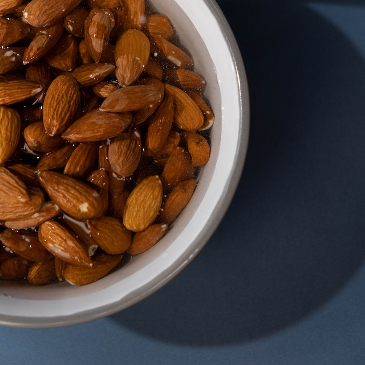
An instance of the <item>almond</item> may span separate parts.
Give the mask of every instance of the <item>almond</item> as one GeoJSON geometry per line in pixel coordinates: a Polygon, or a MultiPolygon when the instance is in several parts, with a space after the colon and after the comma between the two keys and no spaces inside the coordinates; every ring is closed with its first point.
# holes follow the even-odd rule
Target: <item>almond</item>
{"type": "Polygon", "coordinates": [[[99,62],[107,44],[108,44],[109,40],[110,34],[115,25],[115,21],[114,16],[111,10],[104,8],[93,8],[90,12],[85,22],[85,43],[90,54],[95,63],[99,62]]]}
{"type": "Polygon", "coordinates": [[[97,219],[90,220],[87,222],[87,226],[90,231],[92,238],[96,241],[100,248],[104,250],[106,253],[115,255],[120,254],[126,251],[129,247],[131,243],[132,237],[131,232],[127,230],[119,220],[115,218],[105,216],[97,219]]]}
{"type": "Polygon", "coordinates": [[[65,141],[59,136],[51,137],[53,136],[48,135],[45,129],[42,121],[38,121],[40,122],[33,123],[26,127],[23,132],[24,138],[29,148],[35,151],[45,153],[53,151],[59,148],[63,145],[65,141]]]}
{"type": "Polygon", "coordinates": [[[14,71],[18,69],[22,66],[23,55],[25,50],[25,47],[17,47],[9,46],[11,47],[1,48],[0,51],[0,74],[6,74],[6,73],[14,71]]]}
{"type": "Polygon", "coordinates": [[[23,60],[24,64],[27,64],[36,61],[40,59],[44,56],[52,49],[62,36],[64,30],[63,25],[60,23],[47,28],[43,28],[38,30],[35,36],[32,41],[27,48],[24,53],[23,60]]]}
{"type": "Polygon", "coordinates": [[[40,28],[41,27],[45,27],[54,24],[78,6],[81,0],[66,0],[54,2],[47,0],[31,0],[27,5],[24,10],[23,15],[24,20],[25,20],[34,27],[40,28]]]}
{"type": "Polygon", "coordinates": [[[18,255],[28,260],[33,261],[39,262],[45,260],[52,256],[41,244],[38,239],[37,234],[31,233],[21,232],[23,233],[13,231],[12,229],[7,229],[0,233],[0,238],[1,242],[13,252],[18,255]]]}
{"type": "Polygon", "coordinates": [[[202,112],[195,102],[183,91],[177,87],[166,83],[165,87],[167,92],[171,93],[174,101],[175,111],[175,118],[174,122],[180,129],[185,130],[191,130],[195,131],[199,129],[203,126],[204,122],[204,117],[202,112]]]}
{"type": "Polygon", "coordinates": [[[66,164],[73,151],[75,150],[76,146],[71,144],[68,144],[63,147],[55,151],[45,154],[40,160],[36,168],[38,170],[36,171],[46,170],[50,170],[59,169],[63,168],[66,164]]]}
{"type": "Polygon", "coordinates": [[[172,126],[174,115],[174,106],[172,97],[170,94],[166,94],[163,101],[157,110],[151,118],[148,128],[146,142],[146,147],[150,150],[154,152],[162,148],[166,141],[169,135],[172,126]]]}
{"type": "Polygon", "coordinates": [[[66,130],[73,121],[77,114],[81,103],[81,98],[78,84],[74,78],[68,75],[61,75],[53,80],[47,91],[44,102],[43,111],[43,122],[45,130],[50,136],[54,136],[60,134],[66,130]]]}
{"type": "Polygon", "coordinates": [[[63,24],[65,29],[70,33],[76,37],[84,37],[85,27],[85,22],[89,14],[89,13],[86,8],[81,7],[77,7],[68,14],[64,19],[63,24]]]}
{"type": "Polygon", "coordinates": [[[161,81],[164,75],[164,71],[157,61],[154,59],[150,57],[144,69],[145,72],[149,77],[154,78],[161,81]]]}
{"type": "Polygon", "coordinates": [[[185,136],[187,142],[188,150],[189,154],[191,155],[193,167],[201,166],[205,164],[209,161],[210,153],[210,146],[207,140],[202,136],[195,132],[188,132],[185,136]]]}
{"type": "Polygon", "coordinates": [[[161,214],[161,220],[167,224],[171,224],[177,217],[187,205],[191,198],[195,189],[197,183],[195,179],[190,179],[181,182],[175,186],[168,196],[163,206],[161,214]]]}
{"type": "Polygon", "coordinates": [[[124,56],[120,56],[116,61],[116,77],[118,81],[119,85],[123,87],[128,86],[135,82],[142,73],[144,69],[143,65],[138,58],[134,57],[130,55],[126,55],[124,56]]]}
{"type": "Polygon", "coordinates": [[[134,232],[139,232],[144,230],[151,225],[158,215],[161,205],[163,192],[161,180],[158,176],[149,176],[140,182],[131,192],[126,202],[123,218],[123,223],[126,228],[134,232]]]}
{"type": "Polygon", "coordinates": [[[79,57],[83,65],[84,64],[91,64],[93,60],[92,60],[91,56],[88,51],[85,40],[81,40],[79,44],[79,57]]]}
{"type": "Polygon", "coordinates": [[[83,86],[88,87],[98,84],[100,82],[115,70],[115,66],[111,64],[99,63],[92,63],[90,64],[86,64],[78,67],[73,70],[70,74],[72,76],[76,79],[79,84],[83,86]]]}
{"type": "Polygon", "coordinates": [[[0,0],[0,15],[3,16],[9,14],[20,5],[25,1],[23,0],[0,0]]]}
{"type": "Polygon", "coordinates": [[[1,119],[0,128],[0,165],[6,162],[14,152],[18,144],[20,138],[21,132],[21,120],[19,115],[16,110],[4,106],[0,106],[0,121],[1,119]]]}
{"type": "Polygon", "coordinates": [[[8,46],[18,42],[22,40],[27,37],[30,31],[30,27],[19,19],[15,19],[3,17],[0,17],[0,46],[8,46]]]}
{"type": "MultiPolygon", "coordinates": [[[[26,80],[35,82],[39,83],[42,87],[42,91],[35,95],[34,94],[34,98],[36,102],[43,103],[47,90],[52,81],[52,78],[50,66],[43,60],[39,60],[32,63],[27,66],[26,71],[26,80]]],[[[37,113],[38,117],[36,120],[39,120],[43,118],[43,108],[38,111],[42,113],[37,113]]]]}
{"type": "Polygon", "coordinates": [[[63,271],[63,275],[66,281],[67,281],[73,285],[84,285],[89,284],[98,280],[102,278],[112,271],[121,261],[122,257],[121,255],[117,255],[99,254],[94,258],[92,267],[81,266],[73,265],[68,265],[63,271]]]}
{"type": "Polygon", "coordinates": [[[135,86],[128,86],[117,90],[108,96],[102,104],[100,108],[101,111],[114,112],[120,112],[133,111],[144,108],[151,104],[156,103],[160,98],[160,93],[155,87],[147,85],[137,85],[135,86]]]}
{"type": "Polygon", "coordinates": [[[41,171],[39,174],[39,179],[41,184],[53,201],[66,213],[76,219],[81,221],[98,217],[103,213],[103,203],[99,194],[92,188],[86,184],[73,178],[51,171],[41,171]]]}
{"type": "Polygon", "coordinates": [[[47,221],[40,226],[38,234],[39,240],[44,247],[55,256],[59,257],[63,260],[76,265],[83,265],[92,266],[92,261],[73,234],[66,228],[59,223],[54,221],[47,221]]]}
{"type": "Polygon", "coordinates": [[[63,260],[58,257],[54,257],[55,265],[55,272],[57,277],[59,281],[65,281],[63,273],[65,269],[69,264],[65,261],[63,260]]]}
{"type": "Polygon", "coordinates": [[[100,141],[112,138],[121,133],[129,127],[132,122],[132,115],[129,113],[106,113],[97,109],[95,109],[82,117],[73,123],[62,135],[63,138],[72,142],[93,142],[100,141]]]}
{"type": "Polygon", "coordinates": [[[0,81],[0,105],[9,105],[17,103],[24,100],[28,99],[37,94],[42,90],[42,86],[38,83],[24,80],[25,79],[18,79],[20,80],[0,81]]]}
{"type": "Polygon", "coordinates": [[[99,168],[91,173],[87,178],[87,180],[97,187],[98,187],[98,191],[100,195],[103,202],[104,209],[103,211],[103,215],[107,214],[108,209],[109,199],[109,175],[107,171],[103,168],[99,168]]]}
{"type": "Polygon", "coordinates": [[[94,143],[80,143],[77,147],[73,152],[68,160],[64,169],[64,174],[76,178],[80,178],[85,177],[92,168],[98,156],[98,145],[94,143]]]}
{"type": "Polygon", "coordinates": [[[204,122],[203,126],[198,131],[202,131],[210,129],[213,125],[215,119],[214,114],[211,109],[207,104],[203,97],[200,93],[193,91],[189,91],[187,92],[191,99],[196,103],[203,113],[204,117],[204,122]]]}
{"type": "Polygon", "coordinates": [[[93,87],[93,91],[95,95],[101,98],[105,98],[109,96],[110,94],[119,88],[117,83],[112,82],[101,82],[93,87]]]}
{"type": "Polygon", "coordinates": [[[40,262],[35,263],[30,267],[28,272],[27,277],[28,282],[34,285],[44,285],[52,283],[57,279],[56,271],[55,266],[55,259],[52,257],[48,259],[40,262]]]}
{"type": "Polygon", "coordinates": [[[174,34],[174,30],[168,17],[160,14],[152,14],[147,17],[146,22],[146,28],[149,33],[153,36],[160,36],[166,39],[171,39],[174,34]]]}
{"type": "Polygon", "coordinates": [[[162,237],[165,233],[168,227],[168,224],[155,224],[150,226],[146,229],[144,231],[136,233],[133,238],[132,243],[129,248],[127,252],[131,255],[137,255],[142,253],[146,251],[155,245],[162,237]]]}
{"type": "Polygon", "coordinates": [[[9,228],[18,230],[20,229],[24,229],[36,227],[45,222],[61,214],[61,210],[55,203],[51,202],[46,202],[37,212],[29,216],[16,219],[10,219],[5,221],[5,226],[9,228]]]}
{"type": "Polygon", "coordinates": [[[1,262],[0,267],[0,277],[4,280],[18,281],[23,280],[27,277],[28,271],[31,264],[29,260],[19,256],[13,256],[1,262]]]}
{"type": "Polygon", "coordinates": [[[165,77],[167,82],[185,90],[190,89],[203,90],[206,84],[205,79],[199,74],[193,71],[185,69],[176,69],[174,70],[170,70],[166,71],[165,77]]]}
{"type": "Polygon", "coordinates": [[[17,163],[15,164],[7,165],[8,170],[9,170],[22,181],[28,185],[28,184],[33,185],[39,185],[38,179],[36,174],[36,170],[34,166],[26,164],[21,163],[17,163]]]}
{"type": "Polygon", "coordinates": [[[108,143],[105,141],[100,143],[99,148],[98,165],[99,169],[104,169],[109,172],[110,170],[111,172],[111,167],[108,158],[108,153],[109,143],[108,143]]]}
{"type": "Polygon", "coordinates": [[[145,21],[145,0],[122,0],[123,8],[123,13],[124,17],[123,22],[124,29],[133,29],[131,28],[140,29],[145,21]]]}
{"type": "Polygon", "coordinates": [[[181,140],[181,136],[180,135],[177,131],[173,130],[172,129],[165,143],[161,149],[151,155],[156,159],[156,160],[160,165],[161,163],[159,162],[166,160],[178,146],[181,140]]]}
{"type": "Polygon", "coordinates": [[[109,147],[108,154],[109,162],[113,171],[120,176],[128,176],[132,175],[137,168],[139,164],[142,152],[140,139],[135,134],[131,133],[123,133],[111,143],[109,147]]]}

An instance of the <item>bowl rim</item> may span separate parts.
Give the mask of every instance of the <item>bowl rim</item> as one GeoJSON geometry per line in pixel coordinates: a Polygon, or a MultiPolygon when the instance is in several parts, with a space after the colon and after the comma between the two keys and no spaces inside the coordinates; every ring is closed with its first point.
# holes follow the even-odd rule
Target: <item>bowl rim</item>
{"type": "Polygon", "coordinates": [[[60,316],[41,318],[0,315],[0,324],[16,327],[40,328],[53,327],[58,327],[83,323],[102,318],[120,311],[127,308],[140,301],[159,289],[172,279],[179,273],[195,258],[211,237],[219,225],[230,205],[238,186],[242,173],[247,152],[249,136],[250,106],[247,78],[245,68],[237,42],[228,22],[219,6],[215,0],[202,0],[217,21],[218,26],[224,37],[226,45],[229,50],[234,69],[236,74],[239,100],[239,139],[233,164],[235,167],[231,172],[219,201],[209,221],[203,228],[195,240],[189,247],[184,257],[179,257],[168,269],[160,273],[147,283],[141,286],[136,290],[124,296],[119,300],[91,310],[77,312],[66,316],[60,316]]]}

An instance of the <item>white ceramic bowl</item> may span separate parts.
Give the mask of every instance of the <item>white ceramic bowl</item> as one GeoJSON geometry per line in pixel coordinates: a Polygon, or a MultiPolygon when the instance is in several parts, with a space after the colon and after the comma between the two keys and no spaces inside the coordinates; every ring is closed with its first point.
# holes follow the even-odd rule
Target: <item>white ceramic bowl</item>
{"type": "Polygon", "coordinates": [[[34,287],[0,283],[0,324],[23,327],[49,327],[74,324],[96,319],[119,311],[141,300],[164,285],[187,265],[203,247],[219,224],[231,201],[241,175],[247,148],[249,128],[249,104],[247,83],[244,68],[236,42],[228,24],[214,0],[151,0],[156,9],[170,18],[178,33],[182,42],[192,54],[197,72],[201,73],[207,81],[206,95],[212,104],[216,119],[211,135],[211,158],[201,174],[198,186],[191,200],[170,231],[156,246],[130,261],[126,266],[95,283],[80,287],[75,287],[65,283],[59,283],[42,287],[34,287]]]}

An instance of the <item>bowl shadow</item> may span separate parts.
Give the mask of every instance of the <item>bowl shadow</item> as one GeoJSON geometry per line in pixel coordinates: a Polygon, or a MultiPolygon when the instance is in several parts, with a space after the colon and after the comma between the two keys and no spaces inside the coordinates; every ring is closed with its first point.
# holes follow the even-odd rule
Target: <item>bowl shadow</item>
{"type": "MultiPolygon", "coordinates": [[[[109,317],[113,321],[143,335],[166,342],[192,346],[212,346],[239,343],[270,335],[305,318],[332,298],[348,281],[362,264],[365,256],[364,204],[365,158],[365,124],[362,119],[365,114],[365,62],[348,40],[338,29],[308,8],[303,1],[223,1],[218,1],[231,25],[241,49],[248,77],[251,100],[251,127],[249,149],[243,175],[234,199],[222,223],[201,253],[184,271],[156,293],[132,307],[109,317]]],[[[338,5],[344,2],[330,1],[338,5]]]]}

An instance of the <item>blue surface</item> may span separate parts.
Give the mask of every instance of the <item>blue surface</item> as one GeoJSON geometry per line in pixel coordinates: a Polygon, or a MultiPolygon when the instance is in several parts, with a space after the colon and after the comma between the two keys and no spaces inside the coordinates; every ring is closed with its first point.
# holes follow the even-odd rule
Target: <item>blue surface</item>
{"type": "Polygon", "coordinates": [[[235,34],[243,55],[250,87],[252,114],[250,143],[246,165],[236,196],[223,222],[202,252],[179,276],[155,294],[127,310],[95,322],[64,328],[35,330],[0,327],[0,364],[132,364],[175,364],[324,365],[365,365],[365,313],[365,193],[365,1],[233,0],[218,0],[235,34]]]}

